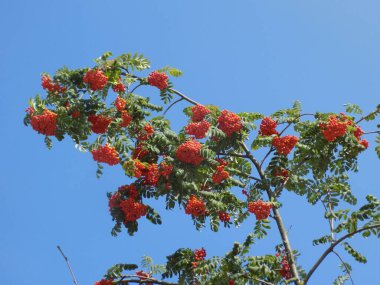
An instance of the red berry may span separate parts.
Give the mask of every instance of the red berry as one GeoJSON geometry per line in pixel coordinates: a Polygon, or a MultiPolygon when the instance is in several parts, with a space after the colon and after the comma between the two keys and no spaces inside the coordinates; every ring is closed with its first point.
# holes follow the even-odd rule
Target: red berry
{"type": "Polygon", "coordinates": [[[204,120],[205,116],[211,112],[211,111],[204,106],[202,105],[194,105],[191,110],[193,115],[192,116],[192,121],[195,122],[199,122],[203,120],[204,120]]]}
{"type": "Polygon", "coordinates": [[[200,249],[196,249],[194,252],[195,257],[194,257],[196,261],[201,261],[205,259],[206,255],[206,251],[203,247],[200,249]]]}
{"type": "Polygon", "coordinates": [[[227,136],[228,137],[233,133],[239,132],[243,127],[240,117],[234,113],[226,110],[223,110],[221,116],[219,116],[218,121],[219,127],[227,136]]]}
{"type": "Polygon", "coordinates": [[[230,215],[226,212],[218,212],[218,214],[220,221],[225,222],[229,222],[230,220],[230,215]]]}
{"type": "Polygon", "coordinates": [[[214,185],[215,184],[219,184],[224,180],[228,179],[229,177],[229,171],[228,173],[225,169],[224,171],[225,166],[223,165],[219,165],[219,167],[218,165],[215,173],[214,173],[212,177],[214,185]]]}
{"type": "Polygon", "coordinates": [[[93,285],[113,285],[113,281],[111,280],[102,279],[102,280],[95,282],[95,284],[93,285]]]}
{"type": "Polygon", "coordinates": [[[94,114],[88,116],[88,121],[91,122],[91,129],[94,133],[99,134],[105,133],[107,131],[108,127],[112,120],[113,119],[106,116],[100,115],[94,115],[94,114]]]}
{"type": "Polygon", "coordinates": [[[121,111],[122,115],[121,113],[122,123],[120,123],[121,128],[122,127],[126,127],[131,123],[132,119],[132,118],[127,111],[123,110],[125,111],[121,111]]]}
{"type": "Polygon", "coordinates": [[[249,202],[248,207],[248,211],[254,214],[255,214],[257,220],[260,220],[267,219],[273,206],[272,205],[270,202],[263,202],[262,200],[258,200],[254,202],[249,202]]]}
{"type": "Polygon", "coordinates": [[[54,136],[56,132],[57,128],[57,114],[49,110],[45,109],[41,115],[35,115],[31,112],[31,125],[34,130],[44,135],[49,136],[54,136]]]}
{"type": "Polygon", "coordinates": [[[179,146],[176,151],[176,157],[182,162],[194,165],[196,166],[200,164],[204,159],[201,155],[200,153],[202,146],[202,144],[197,141],[193,140],[189,140],[179,146]]]}
{"type": "Polygon", "coordinates": [[[91,151],[94,160],[100,163],[106,163],[112,166],[117,164],[120,162],[119,155],[115,148],[111,147],[107,144],[104,146],[99,145],[97,150],[93,150],[91,151]]]}
{"type": "Polygon", "coordinates": [[[96,69],[89,69],[85,75],[84,74],[83,81],[84,83],[89,84],[91,90],[95,91],[98,90],[102,90],[106,84],[107,84],[108,80],[107,76],[105,76],[102,70],[96,69]]]}
{"type": "Polygon", "coordinates": [[[320,123],[319,126],[322,133],[324,137],[327,141],[331,142],[335,141],[338,137],[341,137],[345,135],[347,130],[347,125],[351,125],[352,123],[351,121],[347,121],[345,117],[339,119],[334,115],[330,116],[329,115],[328,122],[326,123],[320,123]]]}
{"type": "Polygon", "coordinates": [[[265,117],[262,121],[260,125],[260,127],[259,134],[262,136],[269,136],[274,134],[278,134],[278,131],[276,130],[277,124],[277,122],[273,120],[269,117],[265,117]]]}
{"type": "Polygon", "coordinates": [[[275,137],[272,142],[272,144],[276,149],[278,153],[279,154],[288,155],[292,150],[297,143],[299,139],[295,136],[294,136],[286,135],[288,136],[280,137],[275,137]]]}
{"type": "Polygon", "coordinates": [[[186,126],[185,130],[187,135],[194,135],[196,139],[201,139],[205,137],[211,125],[210,123],[204,120],[203,120],[199,122],[198,123],[194,122],[186,126]]]}
{"type": "Polygon", "coordinates": [[[115,106],[117,110],[121,112],[124,111],[126,105],[126,101],[121,97],[117,97],[114,103],[115,106]]]}
{"type": "Polygon", "coordinates": [[[193,195],[191,195],[189,200],[188,200],[186,205],[185,212],[187,214],[195,216],[193,217],[198,217],[204,215],[206,212],[206,207],[204,201],[200,199],[193,195]]]}
{"type": "Polygon", "coordinates": [[[150,73],[147,80],[149,85],[154,86],[161,90],[167,88],[168,84],[168,77],[165,73],[161,73],[157,71],[154,71],[150,73]]]}

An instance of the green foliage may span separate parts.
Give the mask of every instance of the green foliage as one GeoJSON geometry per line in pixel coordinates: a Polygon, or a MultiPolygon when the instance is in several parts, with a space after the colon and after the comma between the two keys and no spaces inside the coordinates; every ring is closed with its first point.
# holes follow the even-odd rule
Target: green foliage
{"type": "Polygon", "coordinates": [[[122,277],[122,273],[125,271],[128,271],[137,269],[139,267],[135,264],[123,264],[119,263],[121,264],[116,264],[107,270],[107,273],[103,276],[107,279],[116,279],[122,277]]]}
{"type": "MultiPolygon", "coordinates": [[[[205,159],[197,166],[180,161],[177,157],[177,149],[180,144],[195,137],[187,135],[184,127],[178,132],[171,129],[170,121],[163,117],[164,106],[152,104],[150,98],[137,95],[139,89],[149,84],[146,77],[135,74],[150,68],[150,63],[144,56],[136,53],[112,57],[112,53],[107,52],[95,60],[95,65],[91,69],[101,70],[107,78],[107,82],[101,90],[93,90],[83,80],[84,75],[89,71],[88,67],[71,70],[66,67],[59,69],[51,78],[53,83],[66,91],[47,90],[44,99],[39,95],[29,101],[30,108],[23,121],[27,126],[47,109],[57,114],[55,136],[44,136],[45,144],[50,150],[54,137],[59,141],[65,138],[71,138],[80,152],[89,152],[106,143],[115,150],[126,175],[136,188],[135,202],[142,204],[151,199],[163,200],[167,209],[172,209],[178,206],[183,210],[193,194],[205,204],[205,214],[190,217],[198,231],[208,223],[214,232],[221,227],[238,226],[246,220],[252,220],[247,209],[248,202],[257,200],[270,201],[278,210],[282,205],[282,196],[288,191],[305,198],[311,205],[322,203],[325,209],[324,217],[330,225],[332,231],[313,241],[313,245],[325,245],[334,243],[340,236],[347,237],[360,232],[364,238],[373,235],[380,238],[380,202],[376,197],[368,195],[366,204],[354,211],[357,201],[349,182],[350,175],[358,170],[358,157],[365,149],[357,132],[359,124],[375,120],[380,113],[380,105],[366,116],[357,104],[346,104],[346,112],[362,116],[357,120],[353,117],[335,113],[303,114],[300,102],[296,101],[291,108],[276,111],[270,116],[277,123],[276,134],[267,136],[255,132],[265,115],[255,112],[239,112],[241,130],[228,136],[220,129],[218,119],[221,114],[221,109],[213,105],[205,106],[211,111],[203,118],[211,125],[206,133],[206,137],[198,140],[203,146],[198,154],[205,159]],[[299,140],[292,153],[288,155],[279,154],[272,144],[274,137],[289,135],[296,135],[299,140]],[[322,130],[332,115],[346,123],[346,132],[333,140],[327,140],[322,130]],[[88,118],[93,115],[111,119],[104,131],[95,131],[96,127],[88,118]],[[218,171],[225,171],[228,175],[220,181],[214,179],[218,171]],[[124,84],[125,91],[113,91],[119,82],[124,84]],[[228,214],[231,219],[221,222],[220,213],[228,214]],[[125,106],[116,105],[116,97],[125,101],[125,106]],[[243,188],[246,202],[237,197],[243,188]],[[162,166],[171,166],[172,170],[163,171],[162,166]],[[126,114],[130,116],[130,122],[125,123],[126,114]],[[250,144],[253,153],[244,146],[250,144]]],[[[162,274],[163,279],[178,276],[178,284],[227,285],[231,279],[238,285],[266,283],[277,284],[287,284],[294,281],[285,280],[279,273],[282,259],[271,255],[255,256],[250,248],[255,240],[265,238],[270,228],[270,219],[274,219],[278,227],[283,222],[272,214],[268,219],[256,221],[252,234],[248,236],[243,244],[235,243],[231,251],[224,256],[195,261],[194,252],[190,249],[180,249],[168,256],[166,265],[153,265],[152,258],[143,257],[142,266],[150,274],[162,274]]],[[[110,234],[117,235],[125,227],[131,236],[138,230],[138,221],[126,221],[125,214],[117,203],[128,198],[128,193],[116,192],[107,194],[114,204],[110,211],[115,224],[110,234]]],[[[168,81],[168,87],[157,92],[165,105],[178,96],[180,101],[194,102],[173,89],[173,83],[168,81]]],[[[133,264],[117,264],[107,272],[106,279],[124,279],[123,271],[134,270],[138,267],[133,264]]],[[[157,225],[162,223],[160,215],[151,207],[146,205],[146,219],[157,225]]],[[[345,242],[344,249],[359,262],[366,262],[366,258],[345,242]]],[[[343,274],[335,280],[333,284],[343,284],[349,277],[351,267],[344,263],[343,274]]],[[[158,70],[177,78],[183,74],[180,70],[167,66],[158,70]]],[[[283,242],[277,249],[278,253],[288,252],[287,258],[299,256],[296,251],[285,250],[283,242]]],[[[97,177],[102,176],[105,165],[97,162],[97,177]]],[[[380,136],[376,135],[375,150],[380,158],[380,136]]],[[[191,106],[184,109],[185,116],[192,118],[191,106]]],[[[305,278],[306,274],[301,267],[296,267],[301,278],[305,278]]],[[[368,131],[365,135],[379,132],[380,124],[375,131],[368,131]]]]}

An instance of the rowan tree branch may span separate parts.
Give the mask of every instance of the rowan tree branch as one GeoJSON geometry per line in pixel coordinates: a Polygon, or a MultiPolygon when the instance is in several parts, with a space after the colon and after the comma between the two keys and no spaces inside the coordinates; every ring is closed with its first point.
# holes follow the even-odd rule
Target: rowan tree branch
{"type": "Polygon", "coordinates": [[[170,104],[166,109],[163,114],[164,117],[168,111],[176,104],[185,99],[181,98],[177,100],[170,104]]]}
{"type": "Polygon", "coordinates": [[[188,102],[194,105],[201,105],[201,104],[192,99],[188,97],[184,94],[174,89],[170,88],[168,90],[177,95],[188,102]]]}
{"type": "Polygon", "coordinates": [[[342,237],[330,245],[330,247],[325,250],[325,251],[313,266],[308,273],[304,281],[304,285],[306,285],[310,278],[313,274],[315,271],[328,255],[333,251],[336,246],[346,239],[363,231],[372,229],[376,228],[380,228],[380,224],[370,226],[361,228],[353,232],[347,234],[342,237]]]}
{"type": "Polygon", "coordinates": [[[347,274],[349,277],[351,281],[352,285],[355,285],[349,269],[344,261],[340,255],[334,250],[331,252],[334,253],[339,259],[341,261],[347,272],[347,274]]]}
{"type": "MultiPolygon", "coordinates": [[[[292,275],[295,279],[295,285],[301,285],[299,276],[295,261],[295,258],[288,237],[288,235],[278,208],[274,207],[272,209],[277,226],[287,255],[292,275]]],[[[267,179],[258,161],[254,157],[244,143],[241,143],[241,146],[245,152],[248,157],[256,168],[262,180],[267,179]]],[[[273,193],[268,185],[266,189],[267,194],[270,199],[273,197],[273,193]]]]}
{"type": "Polygon", "coordinates": [[[376,115],[376,114],[380,113],[380,109],[378,105],[377,109],[367,115],[362,117],[354,123],[357,124],[366,119],[372,116],[372,115],[376,115]]]}
{"type": "Polygon", "coordinates": [[[57,250],[58,249],[65,260],[68,267],[74,283],[76,285],[78,285],[77,281],[74,274],[69,262],[68,259],[63,252],[60,246],[57,246],[57,250]]]}
{"type": "MultiPolygon", "coordinates": [[[[131,283],[142,284],[148,284],[167,285],[178,285],[178,283],[176,283],[168,282],[151,278],[144,278],[143,280],[141,279],[125,279],[118,281],[116,281],[116,285],[122,284],[127,285],[131,283]]],[[[132,278],[137,278],[135,277],[129,277],[132,278]]]]}

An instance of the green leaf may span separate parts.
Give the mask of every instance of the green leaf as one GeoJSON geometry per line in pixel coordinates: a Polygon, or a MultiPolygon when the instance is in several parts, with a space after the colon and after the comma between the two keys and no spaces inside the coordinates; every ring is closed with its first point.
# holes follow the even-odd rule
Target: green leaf
{"type": "Polygon", "coordinates": [[[352,104],[348,103],[349,104],[345,104],[347,114],[348,113],[360,114],[360,116],[363,112],[360,107],[356,104],[352,104]]]}
{"type": "Polygon", "coordinates": [[[181,70],[171,67],[168,68],[168,73],[173,76],[175,77],[179,77],[183,75],[183,72],[181,70]]]}

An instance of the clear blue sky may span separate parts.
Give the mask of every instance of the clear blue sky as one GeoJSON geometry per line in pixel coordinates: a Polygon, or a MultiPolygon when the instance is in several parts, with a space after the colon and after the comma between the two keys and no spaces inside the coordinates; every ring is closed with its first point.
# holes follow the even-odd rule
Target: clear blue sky
{"type": "MultiPolygon", "coordinates": [[[[347,0],[283,1],[226,0],[192,1],[130,1],[122,0],[10,1],[0,0],[0,29],[2,41],[0,47],[0,111],[2,131],[1,140],[2,159],[0,166],[0,272],[2,285],[45,284],[66,285],[72,283],[65,264],[55,245],[60,245],[69,257],[80,285],[91,284],[98,280],[108,267],[119,262],[136,262],[146,253],[159,262],[179,247],[206,247],[209,256],[225,254],[235,240],[240,241],[253,227],[253,217],[238,229],[221,230],[218,234],[205,230],[196,232],[189,217],[181,212],[162,212],[165,225],[155,226],[143,221],[135,238],[125,233],[116,238],[110,235],[112,223],[107,207],[106,193],[128,182],[123,175],[120,167],[106,168],[103,177],[98,181],[95,176],[96,166],[90,155],[78,152],[70,141],[55,143],[51,152],[45,148],[42,136],[23,126],[22,120],[28,99],[40,91],[40,72],[52,72],[64,65],[73,68],[93,65],[92,60],[107,50],[116,54],[139,51],[151,59],[153,69],[169,64],[185,71],[185,76],[175,81],[177,88],[203,104],[214,103],[234,111],[257,111],[268,114],[280,108],[288,107],[295,100],[301,100],[305,111],[342,111],[344,102],[359,103],[367,112],[374,108],[380,97],[380,2],[347,0]]],[[[310,240],[328,231],[328,224],[322,218],[323,211],[320,206],[309,209],[302,199],[287,195],[283,212],[293,246],[303,253],[301,260],[307,269],[324,249],[312,248],[310,240]]],[[[379,267],[380,242],[374,239],[362,240],[356,238],[352,241],[368,258],[368,265],[355,264],[353,275],[357,285],[380,284],[379,267]]],[[[380,194],[377,178],[380,164],[374,153],[373,145],[360,159],[360,173],[352,177],[353,191],[362,199],[366,193],[380,194]]],[[[338,260],[331,256],[326,264],[320,268],[311,285],[330,284],[338,271],[338,260]]],[[[277,233],[273,232],[268,240],[255,245],[254,252],[258,254],[273,253],[272,243],[279,241],[277,233]]],[[[173,119],[182,120],[178,109],[170,112],[173,119]]],[[[157,96],[150,88],[140,95],[157,96]]]]}

